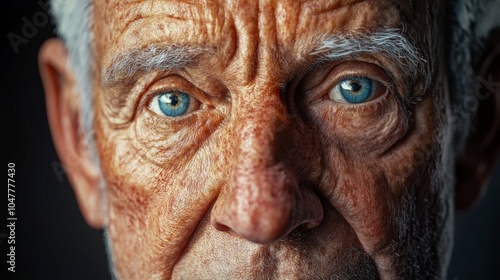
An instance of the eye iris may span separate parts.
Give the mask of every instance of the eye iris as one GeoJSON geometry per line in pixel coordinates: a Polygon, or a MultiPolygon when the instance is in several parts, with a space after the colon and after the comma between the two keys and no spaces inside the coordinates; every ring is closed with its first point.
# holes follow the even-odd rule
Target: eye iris
{"type": "Polygon", "coordinates": [[[371,96],[372,92],[372,80],[368,78],[364,78],[359,78],[349,79],[343,80],[340,84],[340,92],[343,98],[349,103],[360,103],[365,101],[371,96]]]}
{"type": "Polygon", "coordinates": [[[158,99],[158,104],[161,111],[167,116],[174,117],[182,115],[187,112],[190,102],[190,98],[187,94],[180,92],[169,92],[160,95],[158,99]]]}

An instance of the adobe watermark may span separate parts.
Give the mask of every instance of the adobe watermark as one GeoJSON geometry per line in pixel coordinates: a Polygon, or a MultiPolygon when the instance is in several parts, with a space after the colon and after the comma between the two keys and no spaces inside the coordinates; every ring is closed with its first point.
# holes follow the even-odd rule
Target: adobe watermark
{"type": "MultiPolygon", "coordinates": [[[[453,106],[452,111],[454,116],[468,117],[470,113],[474,112],[479,108],[480,102],[489,99],[493,95],[497,95],[500,99],[500,81],[493,81],[493,75],[489,74],[486,78],[482,76],[477,76],[478,82],[478,86],[475,91],[473,95],[468,95],[462,104],[457,104],[453,106]]],[[[458,126],[462,124],[458,123],[460,119],[456,117],[452,118],[452,126],[458,126]]]]}
{"type": "Polygon", "coordinates": [[[22,24],[21,28],[20,33],[10,32],[6,35],[13,50],[16,55],[19,51],[21,46],[29,43],[29,40],[33,38],[38,35],[40,29],[48,25],[54,25],[51,18],[50,14],[48,1],[39,0],[37,3],[41,10],[36,11],[31,17],[24,16],[20,18],[22,24]]]}

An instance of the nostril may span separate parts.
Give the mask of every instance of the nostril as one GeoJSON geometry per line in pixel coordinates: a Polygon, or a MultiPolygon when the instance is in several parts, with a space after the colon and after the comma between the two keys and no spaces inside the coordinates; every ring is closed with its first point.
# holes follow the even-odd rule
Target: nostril
{"type": "Polygon", "coordinates": [[[230,222],[228,219],[228,206],[226,205],[227,201],[223,198],[219,197],[212,209],[211,213],[210,222],[215,229],[219,231],[225,232],[232,231],[230,224],[230,222]]]}
{"type": "Polygon", "coordinates": [[[220,232],[233,233],[254,243],[264,244],[274,242],[290,232],[290,226],[292,210],[286,207],[287,203],[278,203],[272,206],[270,205],[250,205],[250,207],[241,207],[236,203],[228,203],[229,201],[233,202],[238,201],[234,199],[228,200],[219,199],[215,204],[211,213],[211,223],[214,228],[220,232]]]}
{"type": "Polygon", "coordinates": [[[227,231],[231,231],[231,228],[230,227],[223,224],[219,222],[214,222],[212,223],[214,227],[214,228],[220,231],[222,231],[226,232],[227,231]]]}

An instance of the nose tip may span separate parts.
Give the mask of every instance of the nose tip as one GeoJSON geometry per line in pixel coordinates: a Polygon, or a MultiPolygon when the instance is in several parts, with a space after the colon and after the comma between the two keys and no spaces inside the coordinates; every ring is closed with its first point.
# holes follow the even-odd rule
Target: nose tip
{"type": "Polygon", "coordinates": [[[263,205],[258,209],[232,209],[229,205],[230,211],[223,215],[216,215],[218,218],[213,219],[212,222],[215,228],[222,231],[232,231],[238,235],[252,242],[256,243],[265,244],[273,242],[285,235],[292,229],[290,225],[290,211],[284,207],[274,207],[274,209],[269,209],[267,205],[263,205]]]}
{"type": "Polygon", "coordinates": [[[323,218],[323,209],[318,196],[310,189],[300,189],[295,181],[291,180],[291,176],[279,168],[270,168],[265,170],[237,174],[233,184],[229,187],[229,191],[222,193],[214,205],[211,218],[212,225],[217,229],[223,231],[230,231],[254,243],[265,244],[276,241],[287,235],[302,224],[306,228],[312,228],[320,224],[323,218]]]}

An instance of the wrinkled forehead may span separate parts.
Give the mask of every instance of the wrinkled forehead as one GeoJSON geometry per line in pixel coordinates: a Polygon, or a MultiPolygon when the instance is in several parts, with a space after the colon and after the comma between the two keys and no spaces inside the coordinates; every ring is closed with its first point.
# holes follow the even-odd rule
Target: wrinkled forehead
{"type": "Polygon", "coordinates": [[[237,45],[244,52],[260,52],[271,49],[279,53],[292,53],[297,55],[323,35],[348,33],[353,31],[366,33],[384,28],[396,28],[415,34],[414,29],[423,27],[419,20],[425,21],[426,13],[433,11],[424,1],[356,0],[308,1],[287,0],[265,1],[176,1],[165,0],[161,1],[112,1],[96,1],[94,8],[94,30],[98,61],[105,65],[109,63],[114,53],[145,47],[152,44],[171,44],[217,48],[226,53],[234,53],[237,45]]]}

